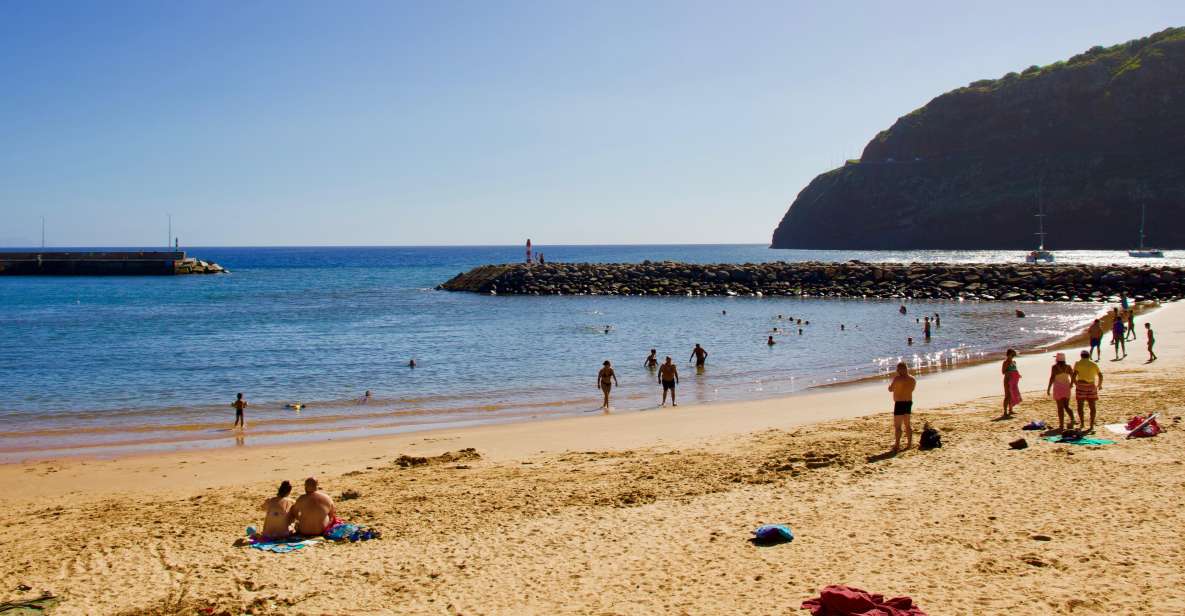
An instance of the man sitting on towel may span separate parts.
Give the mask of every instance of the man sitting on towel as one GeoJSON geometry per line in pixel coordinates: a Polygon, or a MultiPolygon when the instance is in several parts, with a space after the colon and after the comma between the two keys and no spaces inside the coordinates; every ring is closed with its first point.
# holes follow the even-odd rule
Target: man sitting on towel
{"type": "Polygon", "coordinates": [[[321,536],[337,521],[335,504],[330,496],[324,492],[319,491],[318,482],[315,477],[310,477],[305,480],[305,493],[298,498],[289,511],[289,523],[295,523],[295,532],[300,535],[309,536],[321,536]]]}

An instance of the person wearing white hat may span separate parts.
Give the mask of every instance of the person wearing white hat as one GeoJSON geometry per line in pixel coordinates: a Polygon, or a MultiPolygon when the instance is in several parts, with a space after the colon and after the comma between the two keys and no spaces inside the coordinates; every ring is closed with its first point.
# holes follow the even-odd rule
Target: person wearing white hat
{"type": "Polygon", "coordinates": [[[1073,378],[1073,368],[1066,363],[1065,353],[1060,352],[1055,355],[1055,362],[1052,366],[1046,394],[1050,395],[1051,391],[1056,404],[1059,424],[1058,429],[1063,430],[1067,427],[1065,419],[1068,418],[1068,428],[1074,428],[1074,416],[1069,404],[1073,378]]]}

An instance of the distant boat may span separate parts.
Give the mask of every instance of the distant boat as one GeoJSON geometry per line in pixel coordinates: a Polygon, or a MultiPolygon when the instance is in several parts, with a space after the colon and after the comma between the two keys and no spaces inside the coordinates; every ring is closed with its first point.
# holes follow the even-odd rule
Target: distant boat
{"type": "Polygon", "coordinates": [[[1143,258],[1164,258],[1163,251],[1158,249],[1144,247],[1145,227],[1146,204],[1141,204],[1141,222],[1139,234],[1139,248],[1127,251],[1130,257],[1143,258]]]}
{"type": "Polygon", "coordinates": [[[1043,219],[1046,215],[1043,213],[1042,190],[1044,175],[1039,182],[1038,195],[1038,213],[1036,214],[1039,224],[1039,231],[1035,234],[1039,239],[1039,243],[1037,249],[1026,255],[1026,263],[1053,263],[1055,259],[1053,253],[1045,249],[1044,245],[1046,234],[1043,229],[1043,219]]]}

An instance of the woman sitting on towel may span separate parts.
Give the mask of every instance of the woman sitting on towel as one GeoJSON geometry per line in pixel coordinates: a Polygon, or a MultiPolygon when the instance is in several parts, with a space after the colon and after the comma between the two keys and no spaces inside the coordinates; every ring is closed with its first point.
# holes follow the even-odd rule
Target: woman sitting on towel
{"type": "Polygon", "coordinates": [[[265,519],[261,536],[266,539],[277,539],[287,537],[291,534],[288,518],[289,512],[295,501],[288,497],[292,490],[290,482],[286,480],[280,484],[277,495],[264,501],[261,508],[265,513],[265,519]]]}

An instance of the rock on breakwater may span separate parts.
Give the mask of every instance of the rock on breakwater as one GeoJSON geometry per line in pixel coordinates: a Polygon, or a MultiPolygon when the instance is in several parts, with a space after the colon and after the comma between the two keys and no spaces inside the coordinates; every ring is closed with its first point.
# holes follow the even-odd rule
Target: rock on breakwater
{"type": "Polygon", "coordinates": [[[577,263],[485,265],[460,274],[437,288],[442,290],[511,295],[785,296],[850,298],[908,298],[998,300],[1101,301],[1123,292],[1134,299],[1169,301],[1185,297],[1185,268],[1176,267],[1006,264],[870,263],[777,262],[754,264],[696,264],[646,261],[641,263],[597,264],[577,263]]]}

